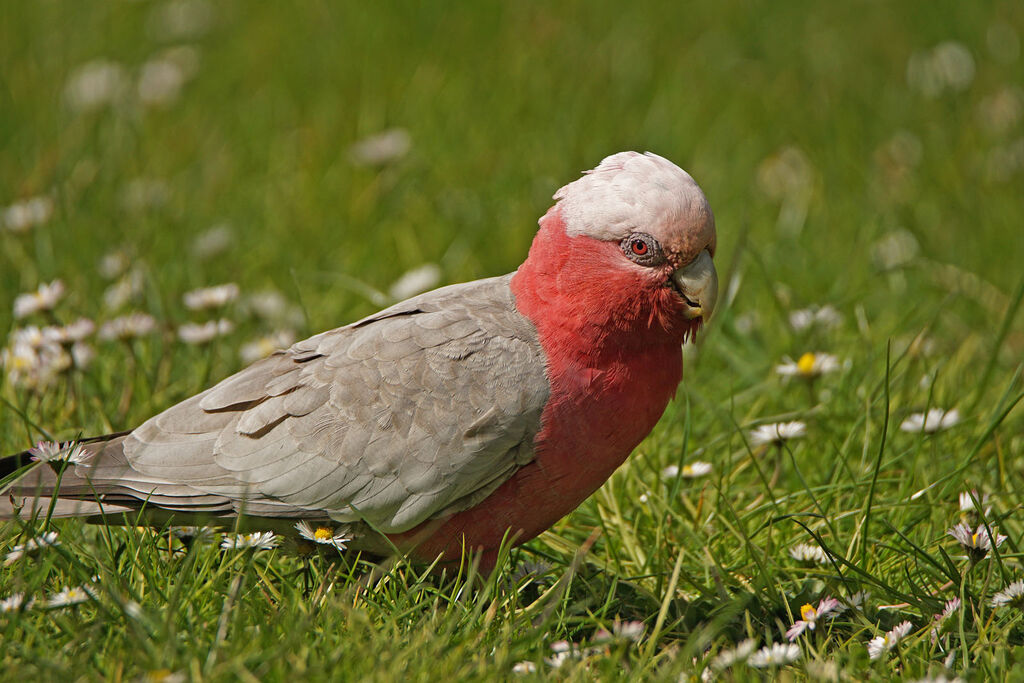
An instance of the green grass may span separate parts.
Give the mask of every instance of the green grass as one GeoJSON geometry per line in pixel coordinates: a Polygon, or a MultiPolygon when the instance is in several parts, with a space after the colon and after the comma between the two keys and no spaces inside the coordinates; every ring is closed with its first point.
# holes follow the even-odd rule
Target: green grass
{"type": "MultiPolygon", "coordinates": [[[[124,248],[142,276],[141,298],[129,308],[155,315],[164,332],[127,346],[99,342],[93,366],[37,394],[1,380],[0,452],[21,451],[45,434],[64,439],[127,428],[241,367],[236,349],[271,326],[230,309],[238,328],[205,351],[176,342],[173,327],[195,317],[181,305],[184,291],[230,280],[247,292],[276,288],[306,313],[300,336],[336,326],[375,310],[359,283],[382,291],[411,267],[435,261],[449,283],[508,272],[520,263],[553,191],[615,150],[654,150],[687,168],[704,187],[717,216],[723,301],[700,346],[687,352],[684,384],[654,432],[601,490],[548,533],[510,554],[491,576],[430,574],[427,568],[322,555],[306,561],[284,550],[221,553],[215,541],[184,548],[164,533],[63,522],[0,531],[4,548],[52,526],[62,542],[0,569],[0,599],[19,591],[36,597],[37,607],[1,614],[0,678],[134,680],[166,670],[189,680],[507,679],[518,661],[534,661],[538,675],[577,680],[637,677],[671,681],[698,676],[716,654],[746,638],[779,643],[803,604],[869,590],[865,603],[800,638],[801,658],[773,675],[797,681],[834,669],[845,681],[958,675],[971,680],[1024,677],[1024,623],[1018,610],[990,607],[991,594],[1023,576],[1024,411],[1021,407],[1024,178],[1024,6],[1017,2],[793,3],[661,3],[629,10],[619,3],[406,6],[395,3],[245,3],[228,1],[207,6],[209,25],[192,35],[167,36],[164,3],[11,2],[0,5],[0,206],[41,193],[54,197],[54,216],[23,234],[0,231],[0,330],[15,328],[10,304],[17,294],[59,277],[69,290],[55,315],[109,320],[98,263],[105,253],[124,248]],[[63,93],[70,73],[99,56],[119,62],[132,80],[145,60],[176,44],[195,47],[199,69],[167,107],[142,107],[133,89],[111,106],[76,112],[63,93]],[[972,488],[992,495],[987,518],[1008,540],[974,565],[946,531],[961,518],[956,495],[972,488]],[[961,88],[925,95],[907,65],[945,41],[957,41],[973,56],[973,77],[961,88]],[[409,131],[411,152],[383,168],[354,166],[347,151],[355,141],[394,126],[409,131]],[[644,621],[642,640],[604,643],[557,669],[544,662],[560,639],[586,646],[617,619],[644,621]],[[774,365],[808,351],[835,353],[842,366],[810,386],[778,377],[774,365]],[[749,444],[752,427],[781,420],[804,420],[808,433],[775,450],[749,444]],[[898,429],[906,416],[933,407],[959,409],[961,423],[930,436],[898,429]],[[788,322],[793,310],[827,303],[843,314],[840,325],[797,331],[788,322]],[[196,237],[225,222],[235,238],[222,254],[202,260],[191,247],[196,237]],[[905,619],[914,629],[889,655],[870,661],[865,643],[905,619]],[[95,585],[96,599],[75,607],[43,610],[47,594],[85,583],[95,585]],[[165,202],[132,209],[123,197],[138,178],[162,182],[165,202]],[[830,562],[803,567],[788,554],[801,541],[827,548],[830,562]],[[710,461],[713,473],[697,480],[663,477],[664,467],[710,461]],[[936,643],[930,637],[932,618],[954,596],[964,602],[936,643]],[[916,249],[888,266],[893,234],[911,236],[916,249]],[[520,577],[527,561],[551,565],[542,578],[520,577]]],[[[761,674],[740,664],[720,677],[757,680],[761,674]]]]}

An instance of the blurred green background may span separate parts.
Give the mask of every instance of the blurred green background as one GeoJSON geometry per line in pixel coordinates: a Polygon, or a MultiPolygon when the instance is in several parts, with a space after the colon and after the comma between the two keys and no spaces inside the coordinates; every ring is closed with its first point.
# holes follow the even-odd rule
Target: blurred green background
{"type": "Polygon", "coordinates": [[[15,2],[0,7],[0,202],[55,191],[58,205],[51,232],[38,234],[39,273],[27,264],[7,262],[0,277],[2,292],[14,292],[59,275],[75,290],[88,291],[93,264],[110,247],[128,243],[153,266],[158,285],[171,289],[236,278],[246,287],[271,283],[283,289],[302,288],[316,328],[343,320],[360,304],[316,278],[317,273],[347,272],[381,288],[420,261],[440,261],[450,281],[509,271],[520,262],[553,191],[608,154],[624,149],[653,150],[686,167],[704,187],[716,212],[725,254],[749,228],[749,247],[765,256],[778,283],[796,282],[800,297],[871,295],[868,281],[840,292],[867,262],[871,240],[898,227],[912,232],[926,257],[960,266],[1004,289],[1013,288],[1024,252],[1021,230],[1021,4],[1016,2],[650,3],[627,7],[616,3],[260,3],[183,1],[173,2],[15,2]],[[131,92],[85,113],[69,106],[66,86],[76,67],[101,57],[122,66],[125,90],[134,89],[141,66],[171,46],[194,47],[195,67],[171,102],[146,107],[131,92]],[[797,150],[810,197],[802,226],[779,233],[778,200],[758,185],[758,168],[786,147],[797,150]],[[908,79],[909,63],[948,40],[966,49],[973,73],[966,85],[925,92],[908,79]],[[354,167],[347,150],[361,138],[395,127],[409,132],[410,153],[383,169],[354,167]],[[221,221],[234,226],[238,239],[229,253],[199,264],[184,251],[189,239],[221,221]],[[166,203],[149,210],[124,209],[125,184],[138,177],[165,183],[166,203]],[[1017,144],[1011,169],[993,170],[996,158],[1017,144]],[[901,135],[907,149],[888,148],[901,135]]]}
{"type": "MultiPolygon", "coordinates": [[[[45,430],[63,438],[127,428],[240,367],[241,342],[286,323],[301,338],[378,309],[403,273],[437,263],[440,284],[500,274],[518,267],[555,190],[615,151],[650,150],[677,162],[700,182],[717,216],[722,298],[700,348],[688,347],[684,386],[654,433],[607,486],[530,548],[569,576],[573,554],[596,527],[606,531],[586,560],[611,579],[566,594],[550,631],[533,633],[530,613],[480,604],[463,622],[458,585],[448,603],[396,569],[394,605],[385,592],[337,599],[310,621],[295,559],[276,555],[249,580],[234,617],[260,637],[221,640],[216,620],[230,611],[230,571],[208,577],[180,574],[158,535],[114,534],[108,559],[96,531],[62,526],[65,546],[83,542],[73,572],[26,564],[3,576],[1,593],[58,588],[102,572],[166,624],[167,634],[137,639],[129,612],[63,623],[38,609],[13,628],[8,666],[65,679],[91,653],[97,679],[167,668],[230,678],[245,672],[362,671],[366,677],[405,674],[407,662],[427,681],[438,657],[451,675],[489,679],[521,658],[542,663],[554,639],[588,637],[620,614],[666,627],[631,665],[674,681],[706,652],[749,636],[778,641],[802,603],[855,590],[822,567],[795,566],[786,548],[808,540],[804,520],[834,549],[846,550],[878,602],[914,599],[912,619],[924,624],[955,593],[980,610],[1000,583],[964,569],[965,588],[942,595],[957,493],[974,488],[993,494],[1001,531],[1011,536],[998,563],[1006,583],[1018,574],[1024,435],[1019,399],[1024,332],[1018,311],[1024,282],[1024,2],[736,2],[289,3],[192,0],[0,2],[0,333],[47,318],[12,319],[14,297],[59,277],[68,287],[55,318],[107,320],[134,309],[155,315],[162,333],[122,347],[100,343],[94,364],[37,396],[5,378],[0,386],[0,452],[23,450],[45,430]],[[214,315],[186,310],[183,292],[236,281],[244,300],[221,310],[238,328],[209,347],[178,343],[175,326],[214,315]],[[792,419],[808,422],[806,438],[774,451],[777,485],[758,470],[771,453],[750,450],[744,433],[759,423],[792,419]],[[810,350],[837,354],[837,371],[815,381],[780,381],[775,366],[810,350]],[[962,423],[940,436],[898,431],[904,417],[931,407],[959,409],[962,423]],[[269,321],[245,313],[245,297],[270,288],[305,314],[269,321]],[[686,482],[663,471],[699,457],[713,463],[713,475],[686,482]],[[677,558],[684,558],[677,602],[665,587],[677,558]],[[825,321],[797,324],[818,306],[835,307],[825,321]],[[123,559],[138,537],[146,561],[129,566],[123,559]]],[[[895,612],[850,615],[821,653],[868,670],[864,640],[889,628],[895,612]]],[[[963,642],[983,674],[1003,670],[1003,643],[1021,642],[1015,617],[975,638],[969,623],[963,642]]],[[[923,676],[941,657],[922,630],[906,669],[923,676]]],[[[213,545],[202,562],[231,568],[213,545]]]]}

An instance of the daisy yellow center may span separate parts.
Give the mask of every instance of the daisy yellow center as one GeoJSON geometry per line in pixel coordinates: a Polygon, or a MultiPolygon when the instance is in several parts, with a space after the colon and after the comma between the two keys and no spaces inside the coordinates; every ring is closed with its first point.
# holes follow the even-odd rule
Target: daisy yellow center
{"type": "Polygon", "coordinates": [[[799,372],[804,375],[808,375],[812,374],[815,366],[815,356],[813,353],[807,352],[800,357],[797,362],[797,367],[799,372]]]}
{"type": "Polygon", "coordinates": [[[693,473],[693,467],[690,465],[685,465],[682,469],[682,473],[685,475],[692,475],[693,473]]]}
{"type": "Polygon", "coordinates": [[[801,618],[805,621],[813,621],[816,617],[816,612],[811,604],[804,604],[801,608],[800,612],[801,614],[801,618]]]}
{"type": "Polygon", "coordinates": [[[978,547],[978,539],[979,535],[976,531],[976,533],[972,534],[971,541],[971,545],[976,547],[977,545],[978,547]]]}
{"type": "Polygon", "coordinates": [[[314,537],[316,541],[320,542],[324,542],[330,540],[333,536],[332,530],[326,527],[318,527],[314,533],[314,537]]]}

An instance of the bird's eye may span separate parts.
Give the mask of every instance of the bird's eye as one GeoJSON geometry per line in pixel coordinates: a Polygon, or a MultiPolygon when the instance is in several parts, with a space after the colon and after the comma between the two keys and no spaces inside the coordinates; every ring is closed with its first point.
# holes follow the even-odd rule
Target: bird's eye
{"type": "Polygon", "coordinates": [[[638,232],[631,234],[624,238],[620,244],[622,250],[625,255],[637,264],[650,267],[661,265],[666,261],[659,242],[648,234],[638,232]]]}

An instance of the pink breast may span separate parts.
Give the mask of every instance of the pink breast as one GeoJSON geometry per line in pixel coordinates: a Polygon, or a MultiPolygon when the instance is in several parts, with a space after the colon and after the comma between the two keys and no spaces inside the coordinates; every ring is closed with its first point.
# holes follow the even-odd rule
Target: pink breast
{"type": "Polygon", "coordinates": [[[681,351],[679,346],[671,344],[628,353],[628,359],[609,358],[603,370],[582,371],[548,362],[553,391],[542,417],[542,428],[536,439],[536,460],[523,467],[479,505],[442,520],[434,520],[406,533],[390,536],[399,548],[409,548],[419,559],[430,561],[443,551],[448,558],[458,558],[464,547],[485,550],[484,562],[491,561],[506,533],[520,544],[545,530],[574,509],[604,483],[655,425],[673,394],[681,376],[681,351]]]}

